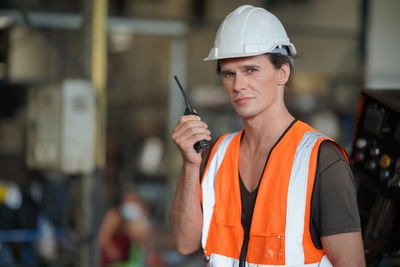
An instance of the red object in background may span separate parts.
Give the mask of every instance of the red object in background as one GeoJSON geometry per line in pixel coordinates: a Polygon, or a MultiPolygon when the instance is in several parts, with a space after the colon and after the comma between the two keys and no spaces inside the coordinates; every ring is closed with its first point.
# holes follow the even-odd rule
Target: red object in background
{"type": "Polygon", "coordinates": [[[119,253],[117,254],[113,253],[110,251],[106,251],[105,247],[101,249],[101,262],[103,267],[107,267],[110,264],[115,262],[126,261],[128,260],[129,256],[130,242],[129,238],[126,234],[120,233],[121,234],[116,234],[112,237],[112,241],[115,246],[115,247],[119,253]]]}

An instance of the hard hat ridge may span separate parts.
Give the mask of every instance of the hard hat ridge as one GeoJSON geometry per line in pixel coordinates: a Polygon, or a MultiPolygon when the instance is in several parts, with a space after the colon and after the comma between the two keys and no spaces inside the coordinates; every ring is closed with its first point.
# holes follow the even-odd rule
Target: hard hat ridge
{"type": "Polygon", "coordinates": [[[290,41],[282,24],[276,16],[264,9],[259,7],[254,7],[250,5],[245,5],[237,8],[227,16],[221,24],[216,35],[214,46],[205,60],[214,60],[228,58],[251,56],[272,52],[276,48],[288,47],[290,56],[296,55],[296,50],[294,46],[290,41]]]}

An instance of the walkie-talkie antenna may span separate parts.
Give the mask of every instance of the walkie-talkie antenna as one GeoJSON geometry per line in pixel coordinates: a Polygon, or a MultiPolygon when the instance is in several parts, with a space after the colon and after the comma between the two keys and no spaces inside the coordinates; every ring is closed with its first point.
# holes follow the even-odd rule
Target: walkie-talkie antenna
{"type": "Polygon", "coordinates": [[[189,101],[188,97],[179,80],[177,76],[175,75],[174,74],[174,78],[178,85],[181,91],[184,98],[184,99],[186,106],[186,107],[191,114],[195,113],[194,112],[192,107],[189,101]]]}

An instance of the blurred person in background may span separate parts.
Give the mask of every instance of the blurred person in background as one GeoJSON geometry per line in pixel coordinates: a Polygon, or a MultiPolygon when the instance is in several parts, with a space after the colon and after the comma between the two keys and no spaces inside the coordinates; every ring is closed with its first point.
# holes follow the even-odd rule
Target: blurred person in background
{"type": "Polygon", "coordinates": [[[182,116],[173,130],[172,137],[183,157],[183,166],[171,210],[170,217],[176,248],[183,254],[190,254],[202,248],[209,266],[365,266],[361,230],[353,178],[345,151],[333,140],[320,133],[307,124],[294,118],[287,109],[284,100],[285,87],[293,70],[293,58],[296,54],[296,49],[290,41],[282,24],[273,14],[262,8],[246,5],[238,8],[228,15],[222,23],[217,33],[213,48],[206,60],[216,60],[218,74],[234,109],[243,120],[244,128],[238,132],[225,134],[218,138],[210,151],[202,154],[196,152],[193,145],[200,140],[211,140],[211,134],[206,125],[198,116],[190,115],[182,116]]]}
{"type": "Polygon", "coordinates": [[[144,266],[145,257],[144,256],[144,250],[151,231],[146,208],[144,203],[132,187],[128,186],[122,194],[121,199],[117,205],[109,209],[106,213],[100,228],[99,239],[102,255],[102,266],[144,266]]]}

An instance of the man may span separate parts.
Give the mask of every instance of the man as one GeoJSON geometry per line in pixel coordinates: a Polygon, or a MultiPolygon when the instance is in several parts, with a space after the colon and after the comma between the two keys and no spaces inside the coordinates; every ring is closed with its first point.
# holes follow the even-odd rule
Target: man
{"type": "Polygon", "coordinates": [[[223,135],[217,140],[209,154],[204,171],[200,174],[202,156],[193,149],[193,145],[200,140],[212,140],[207,126],[198,116],[190,115],[181,117],[173,131],[172,137],[183,157],[183,167],[171,211],[171,222],[176,248],[183,254],[193,253],[201,247],[210,266],[364,266],[363,245],[353,180],[344,151],[335,142],[304,123],[295,119],[286,108],[284,101],[284,91],[292,70],[292,58],[296,53],[294,45],[290,42],[282,25],[276,17],[264,9],[246,5],[238,8],[227,16],[219,28],[213,48],[206,60],[217,60],[219,75],[232,105],[239,116],[243,119],[244,129],[237,133],[223,135]]]}

